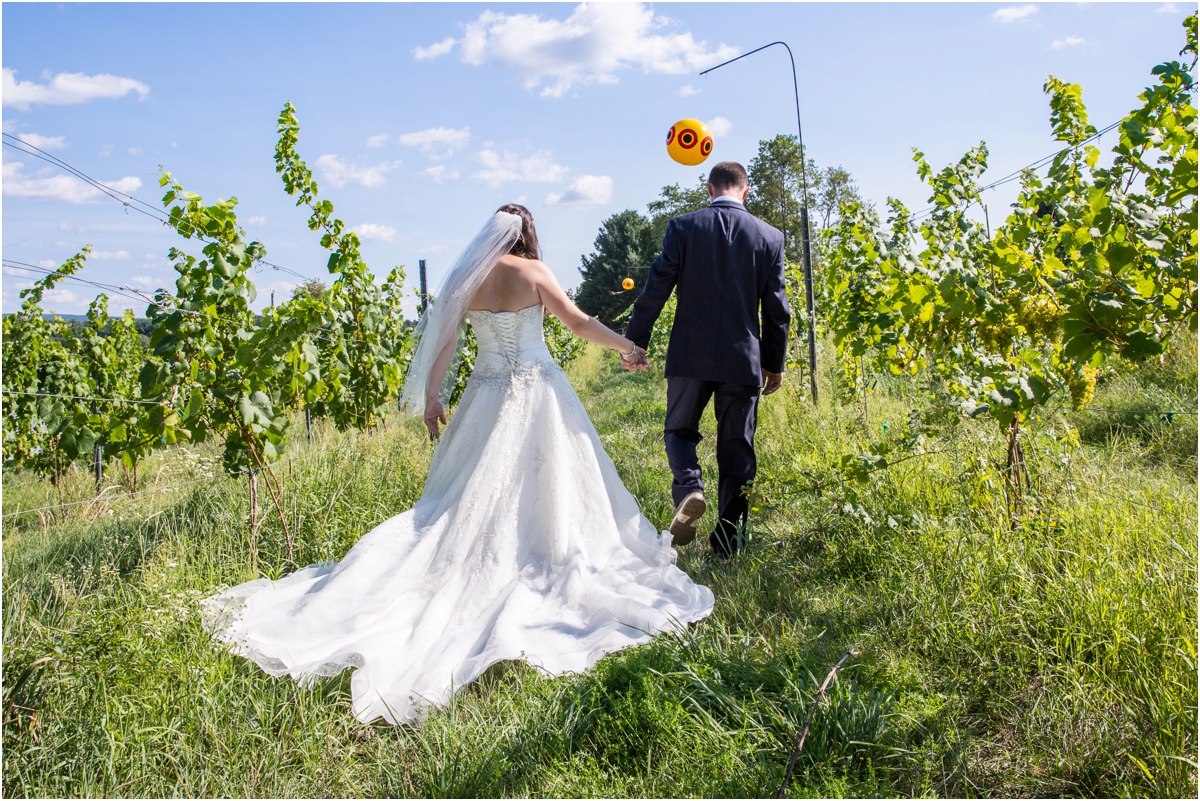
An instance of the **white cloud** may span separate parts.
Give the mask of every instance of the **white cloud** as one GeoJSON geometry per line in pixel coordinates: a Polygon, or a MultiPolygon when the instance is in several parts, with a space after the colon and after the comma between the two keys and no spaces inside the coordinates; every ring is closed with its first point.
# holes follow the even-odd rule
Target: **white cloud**
{"type": "Polygon", "coordinates": [[[59,263],[53,260],[48,259],[44,259],[37,262],[38,266],[48,269],[56,269],[59,265],[59,263]]]}
{"type": "Polygon", "coordinates": [[[109,143],[104,143],[100,151],[98,151],[97,155],[104,157],[110,156],[114,149],[113,145],[109,143]]]}
{"type": "MultiPolygon", "coordinates": [[[[145,254],[145,260],[140,269],[145,270],[166,272],[169,268],[173,268],[173,264],[170,260],[151,254],[145,254]]],[[[169,270],[173,273],[173,269],[169,270]]]]}
{"type": "MultiPolygon", "coordinates": [[[[48,169],[31,176],[23,173],[24,164],[16,161],[8,161],[3,164],[2,172],[3,182],[3,192],[5,196],[53,199],[74,203],[86,203],[95,202],[106,196],[100,190],[72,176],[59,174],[55,175],[43,175],[48,169]]],[[[102,184],[123,193],[131,193],[141,186],[141,180],[133,176],[127,176],[115,181],[101,181],[102,184]]]]}
{"type": "Polygon", "coordinates": [[[148,291],[152,291],[159,288],[163,285],[162,279],[151,276],[143,275],[134,275],[130,280],[130,285],[137,289],[148,291]]]}
{"type": "Polygon", "coordinates": [[[0,124],[0,129],[5,133],[14,133],[17,127],[15,121],[8,119],[4,119],[0,124]]]}
{"type": "Polygon", "coordinates": [[[265,225],[267,221],[267,216],[263,215],[264,216],[252,216],[246,218],[245,223],[248,226],[253,227],[265,225]]]}
{"type": "Polygon", "coordinates": [[[20,134],[16,134],[16,138],[36,148],[47,151],[64,148],[66,144],[63,136],[50,137],[44,136],[34,133],[24,133],[20,134]]]}
{"type": "Polygon", "coordinates": [[[477,154],[477,158],[485,168],[472,175],[477,178],[494,187],[510,181],[525,181],[551,183],[561,181],[569,171],[566,167],[553,162],[548,151],[540,151],[524,159],[520,159],[517,155],[506,150],[502,155],[491,149],[486,149],[477,154]]]}
{"type": "Polygon", "coordinates": [[[419,175],[426,176],[441,184],[444,180],[450,180],[457,179],[460,175],[459,170],[452,168],[448,170],[445,165],[439,165],[425,169],[419,172],[419,175]]]}
{"type": "Polygon", "coordinates": [[[728,133],[732,128],[732,123],[724,117],[719,116],[707,122],[707,124],[716,138],[722,137],[728,133]]]}
{"type": "Polygon", "coordinates": [[[607,203],[611,200],[613,191],[613,179],[608,176],[581,175],[572,182],[563,193],[548,195],[545,201],[546,205],[579,206],[598,205],[607,203]]]}
{"type": "Polygon", "coordinates": [[[77,313],[83,310],[86,303],[90,301],[65,288],[58,287],[45,291],[43,307],[46,312],[64,314],[77,313]]]}
{"type": "Polygon", "coordinates": [[[368,147],[378,147],[383,145],[386,141],[389,135],[385,133],[383,134],[375,135],[367,138],[366,143],[368,147]]]}
{"type": "Polygon", "coordinates": [[[686,84],[677,90],[676,94],[681,97],[686,97],[693,96],[700,93],[701,90],[696,89],[690,84],[686,84]]]}
{"type": "Polygon", "coordinates": [[[84,227],[64,221],[59,223],[57,227],[61,230],[66,231],[70,231],[76,233],[83,233],[87,230],[84,227]]]}
{"type": "Polygon", "coordinates": [[[416,60],[430,60],[447,53],[452,49],[456,42],[453,36],[427,47],[416,47],[413,52],[416,60]]]}
{"type": "Polygon", "coordinates": [[[31,81],[16,81],[14,69],[2,68],[2,104],[26,111],[31,104],[51,104],[56,105],[81,103],[96,98],[112,98],[121,97],[131,92],[136,92],[143,97],[150,91],[148,86],[136,80],[107,74],[87,75],[83,73],[61,73],[51,78],[47,84],[37,84],[31,81]]]}
{"type": "MultiPolygon", "coordinates": [[[[45,291],[43,298],[43,311],[47,313],[62,314],[83,313],[92,299],[92,296],[82,296],[62,286],[45,291]]],[[[3,287],[4,307],[14,308],[19,307],[23,301],[19,296],[20,290],[30,288],[33,284],[26,271],[10,272],[5,267],[3,287]]],[[[115,303],[118,296],[110,298],[110,312],[115,303]]]]}
{"type": "Polygon", "coordinates": [[[435,159],[447,158],[464,145],[470,138],[470,126],[465,126],[461,129],[455,129],[439,127],[401,135],[397,140],[403,145],[420,147],[423,154],[427,157],[435,159]]]}
{"type": "Polygon", "coordinates": [[[260,286],[258,294],[260,298],[268,295],[272,291],[277,292],[280,296],[279,302],[289,297],[298,284],[294,282],[279,280],[260,286]]]}
{"type": "Polygon", "coordinates": [[[122,260],[130,258],[129,252],[121,249],[116,251],[93,251],[90,255],[89,259],[100,260],[122,260]]]}
{"type": "Polygon", "coordinates": [[[383,162],[373,167],[361,167],[342,161],[338,156],[330,154],[320,156],[314,163],[322,172],[326,180],[330,181],[335,187],[340,188],[352,183],[366,187],[381,186],[386,182],[383,175],[401,165],[401,161],[383,162]]]}
{"type": "Polygon", "coordinates": [[[128,148],[128,154],[138,156],[143,155],[143,149],[139,146],[137,146],[128,148]]]}
{"type": "Polygon", "coordinates": [[[1173,2],[1169,2],[1161,5],[1156,9],[1156,13],[1180,13],[1181,9],[1173,2]]]}
{"type": "Polygon", "coordinates": [[[1002,23],[1006,24],[1029,17],[1038,12],[1038,6],[1033,4],[1024,4],[1017,6],[1009,6],[999,9],[993,13],[992,18],[1002,23]]]}
{"type": "Polygon", "coordinates": [[[12,272],[5,268],[3,272],[4,279],[2,288],[3,308],[19,308],[23,301],[19,296],[20,290],[32,286],[32,282],[21,280],[24,275],[12,272]]]}
{"type": "Polygon", "coordinates": [[[359,236],[360,240],[366,242],[371,241],[394,242],[397,232],[396,228],[380,224],[364,223],[349,229],[359,236]]]}
{"type": "Polygon", "coordinates": [[[1081,37],[1069,36],[1064,39],[1057,39],[1052,42],[1052,48],[1057,49],[1085,44],[1085,40],[1081,37]]]}
{"type": "Polygon", "coordinates": [[[736,55],[737,50],[724,44],[711,49],[705,41],[696,41],[691,33],[655,33],[673,24],[668,18],[659,16],[642,3],[580,3],[566,20],[544,18],[539,14],[508,14],[487,10],[465,25],[462,40],[448,39],[426,48],[418,48],[413,54],[419,59],[435,58],[458,45],[462,61],[474,65],[496,65],[511,71],[528,91],[546,82],[540,93],[542,97],[562,97],[577,84],[618,82],[617,71],[637,66],[647,73],[684,74],[707,67],[736,55]]]}

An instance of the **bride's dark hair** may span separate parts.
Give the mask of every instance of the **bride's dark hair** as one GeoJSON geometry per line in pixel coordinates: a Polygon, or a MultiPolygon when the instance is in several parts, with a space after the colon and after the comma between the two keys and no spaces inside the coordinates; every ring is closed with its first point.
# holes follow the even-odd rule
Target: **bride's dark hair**
{"type": "Polygon", "coordinates": [[[516,215],[522,219],[522,231],[508,253],[524,258],[536,260],[540,258],[540,250],[536,230],[531,212],[523,206],[516,204],[506,204],[498,209],[498,211],[516,215]]]}

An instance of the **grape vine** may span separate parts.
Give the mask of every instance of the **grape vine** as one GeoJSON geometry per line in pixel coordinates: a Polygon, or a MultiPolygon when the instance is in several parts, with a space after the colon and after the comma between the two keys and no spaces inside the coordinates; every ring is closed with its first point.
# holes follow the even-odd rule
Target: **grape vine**
{"type": "Polygon", "coordinates": [[[990,417],[1008,432],[1008,463],[1013,481],[1028,480],[1020,450],[1019,430],[1039,408],[1066,396],[1079,409],[1091,400],[1099,367],[1113,355],[1136,361],[1163,353],[1173,327],[1197,325],[1197,164],[1195,90],[1196,16],[1186,21],[1187,43],[1180,55],[1193,57],[1190,69],[1176,60],[1153,68],[1158,82],[1141,95],[1142,104],[1122,120],[1110,167],[1099,167],[1100,150],[1084,143],[1098,132],[1088,121],[1080,87],[1051,77],[1045,84],[1054,136],[1066,146],[1054,159],[1044,180],[1030,170],[1022,174],[1022,191],[1007,220],[993,235],[966,211],[980,200],[977,179],[987,167],[987,148],[982,142],[956,163],[935,172],[920,151],[913,151],[919,177],[929,186],[932,211],[919,225],[900,201],[889,200],[888,226],[881,226],[877,213],[857,203],[847,205],[826,242],[827,317],[845,373],[852,378],[866,365],[896,374],[925,374],[944,385],[965,414],[990,417]]]}

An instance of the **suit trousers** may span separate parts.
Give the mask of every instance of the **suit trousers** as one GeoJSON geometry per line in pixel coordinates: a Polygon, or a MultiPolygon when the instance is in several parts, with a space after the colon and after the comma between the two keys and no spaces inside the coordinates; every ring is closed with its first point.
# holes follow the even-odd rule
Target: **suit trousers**
{"type": "Polygon", "coordinates": [[[700,419],[711,398],[713,402],[717,424],[718,502],[718,525],[709,538],[713,548],[719,555],[728,555],[737,550],[737,530],[745,525],[748,509],[742,488],[754,478],[757,466],[754,444],[760,387],[680,377],[668,377],[667,408],[664,437],[665,448],[673,475],[672,496],[676,506],[691,492],[703,492],[704,484],[695,448],[702,438],[699,429],[700,419]]]}

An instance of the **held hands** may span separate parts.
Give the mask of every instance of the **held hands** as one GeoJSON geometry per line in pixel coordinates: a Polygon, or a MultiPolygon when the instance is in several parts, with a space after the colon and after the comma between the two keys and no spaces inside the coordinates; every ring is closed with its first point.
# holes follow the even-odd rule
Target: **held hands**
{"type": "Polygon", "coordinates": [[[776,373],[763,369],[762,372],[764,382],[762,390],[763,395],[770,395],[779,389],[782,384],[782,373],[776,373]]]}
{"type": "Polygon", "coordinates": [[[443,404],[435,398],[431,399],[427,398],[425,411],[424,422],[429,432],[432,440],[436,440],[440,437],[439,420],[443,427],[447,424],[443,404]]]}
{"type": "Polygon", "coordinates": [[[622,365],[628,371],[637,371],[639,370],[648,372],[649,367],[646,350],[630,343],[633,347],[633,354],[627,355],[627,351],[618,351],[622,365]]]}

